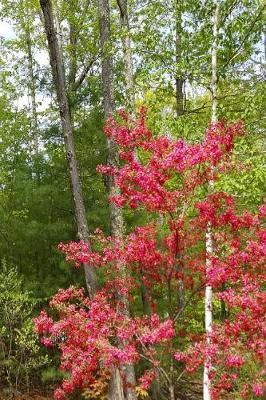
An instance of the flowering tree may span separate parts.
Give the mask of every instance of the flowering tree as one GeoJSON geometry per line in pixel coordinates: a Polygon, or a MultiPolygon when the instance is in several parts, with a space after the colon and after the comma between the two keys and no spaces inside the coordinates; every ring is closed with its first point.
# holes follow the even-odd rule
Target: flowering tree
{"type": "Polygon", "coordinates": [[[59,248],[66,254],[66,258],[77,266],[86,263],[101,271],[106,278],[106,282],[93,299],[88,299],[82,289],[59,290],[49,304],[57,313],[57,318],[52,319],[44,310],[35,321],[36,328],[43,336],[42,341],[47,346],[59,345],[61,353],[61,368],[71,374],[55,392],[56,399],[61,399],[76,388],[91,389],[108,379],[112,366],[120,368],[125,387],[131,383],[126,381],[123,369],[127,363],[140,363],[142,372],[137,388],[140,392],[149,388],[152,381],[157,377],[169,391],[170,399],[174,400],[178,384],[185,373],[195,373],[203,368],[206,359],[211,362],[210,376],[212,384],[211,392],[214,400],[219,398],[228,390],[233,398],[236,394],[248,399],[263,396],[263,359],[265,348],[265,293],[261,290],[265,279],[263,268],[266,251],[266,234],[262,227],[262,219],[266,214],[265,206],[261,207],[257,215],[253,215],[247,211],[238,212],[233,198],[222,192],[215,192],[215,182],[220,174],[233,167],[230,157],[236,137],[243,134],[242,123],[230,125],[220,122],[209,127],[201,144],[189,144],[180,139],[175,141],[166,136],[153,137],[145,122],[145,109],[141,109],[139,120],[134,122],[126,113],[120,112],[120,122],[110,118],[105,129],[106,135],[112,137],[120,148],[121,168],[99,166],[97,171],[113,176],[122,193],[109,199],[120,207],[128,206],[134,209],[145,209],[149,222],[123,237],[107,237],[98,229],[93,237],[94,251],[84,242],[60,244],[59,248]],[[204,287],[209,284],[213,288],[215,297],[213,330],[207,340],[201,320],[204,287]],[[212,227],[213,254],[206,254],[205,234],[209,223],[212,227]],[[136,303],[140,297],[148,303],[149,307],[145,314],[136,303]],[[131,319],[126,311],[128,302],[136,312],[131,319]],[[214,188],[210,194],[208,190],[210,180],[214,182],[214,188]],[[252,373],[247,381],[247,372],[251,367],[252,373]],[[206,274],[206,261],[209,267],[206,274]]]}

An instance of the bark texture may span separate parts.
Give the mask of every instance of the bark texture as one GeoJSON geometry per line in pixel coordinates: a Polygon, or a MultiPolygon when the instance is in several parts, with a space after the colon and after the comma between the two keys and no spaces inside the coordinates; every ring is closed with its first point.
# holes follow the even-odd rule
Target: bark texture
{"type": "MultiPolygon", "coordinates": [[[[64,142],[70,177],[71,186],[74,203],[75,213],[78,230],[78,234],[79,238],[85,241],[89,244],[88,228],[82,191],[78,171],[73,139],[73,127],[71,119],[71,113],[67,95],[66,82],[61,48],[59,44],[55,24],[55,20],[53,12],[51,0],[40,0],[40,4],[42,9],[45,28],[48,44],[50,60],[53,76],[54,83],[56,88],[57,98],[59,108],[61,124],[64,137],[64,142]]],[[[92,267],[88,265],[84,265],[87,288],[90,298],[96,293],[96,285],[94,271],[92,267]]]]}

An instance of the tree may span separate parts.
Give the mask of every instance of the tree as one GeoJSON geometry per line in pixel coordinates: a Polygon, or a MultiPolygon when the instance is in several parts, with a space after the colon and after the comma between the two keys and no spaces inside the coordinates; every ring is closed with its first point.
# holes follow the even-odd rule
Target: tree
{"type": "Polygon", "coordinates": [[[261,302],[263,295],[261,280],[264,256],[263,249],[265,237],[260,225],[265,210],[262,206],[257,216],[246,211],[238,214],[232,197],[223,192],[207,192],[211,175],[215,184],[218,178],[218,171],[225,170],[236,137],[243,134],[242,124],[226,125],[218,123],[208,129],[202,144],[190,145],[182,140],[173,141],[166,136],[154,138],[145,123],[144,110],[135,126],[128,115],[122,115],[124,121],[122,125],[110,118],[105,133],[112,136],[121,149],[120,155],[126,164],[119,169],[100,165],[99,170],[104,173],[113,174],[122,192],[111,199],[117,206],[144,207],[150,214],[164,213],[166,222],[165,231],[161,232],[154,220],[147,225],[138,227],[126,237],[106,237],[99,230],[95,237],[97,248],[93,251],[83,242],[60,245],[60,249],[66,253],[68,261],[72,261],[77,265],[88,263],[101,270],[107,275],[107,282],[93,301],[87,300],[81,290],[71,288],[66,291],[60,290],[50,304],[54,309],[64,309],[63,315],[54,321],[44,311],[35,321],[39,332],[44,334],[44,344],[51,345],[59,340],[62,353],[62,367],[70,372],[71,376],[57,392],[58,398],[63,398],[65,392],[71,392],[77,387],[88,390],[103,373],[105,378],[113,365],[119,367],[121,362],[138,363],[143,360],[150,365],[139,380],[142,390],[147,390],[155,376],[163,379],[172,399],[176,398],[176,385],[187,372],[193,372],[203,367],[205,360],[211,358],[211,364],[217,368],[212,371],[212,397],[217,398],[228,390],[232,395],[244,397],[252,389],[255,395],[261,394],[262,364],[263,322],[264,314],[261,302]],[[197,304],[201,304],[205,285],[215,288],[215,296],[225,302],[228,308],[226,321],[215,318],[209,343],[202,329],[190,332],[189,319],[197,304]],[[165,307],[160,317],[154,311],[150,317],[141,315],[129,318],[124,315],[119,305],[121,298],[116,296],[118,291],[133,302],[133,295],[139,288],[139,277],[140,273],[152,292],[151,304],[157,304],[156,292],[159,284],[160,298],[165,300],[165,307]],[[248,366],[252,357],[256,365],[256,372],[247,385],[240,377],[236,379],[239,370],[248,366]],[[204,243],[206,228],[212,226],[212,240],[218,251],[209,255],[204,243]],[[178,295],[175,291],[181,278],[186,286],[186,298],[182,310],[178,305],[178,295]],[[127,267],[127,274],[123,279],[118,274],[122,261],[127,267]],[[118,336],[125,340],[125,347],[120,348],[113,339],[118,336]],[[69,355],[75,351],[79,358],[69,365],[69,355]],[[182,269],[175,267],[180,261],[180,250],[185,261],[182,269]],[[238,352],[250,343],[243,358],[239,359],[238,352]],[[144,159],[135,156],[137,150],[142,156],[147,153],[144,159]],[[75,337],[87,337],[77,344],[75,337]],[[206,271],[206,266],[210,257],[212,262],[206,271]],[[93,317],[95,313],[101,315],[100,320],[93,317]],[[183,341],[181,334],[182,328],[186,333],[183,341]],[[62,335],[66,334],[66,340],[60,341],[62,335]],[[77,326],[77,331],[72,333],[73,326],[77,326]],[[254,338],[254,328],[259,333],[254,338]],[[250,285],[251,276],[255,286],[250,285]],[[175,382],[173,391],[171,381],[175,382]],[[186,210],[180,215],[180,209],[186,210]],[[82,321],[78,326],[76,320],[82,321]]]}
{"type": "MultiPolygon", "coordinates": [[[[217,116],[217,63],[218,33],[219,11],[220,7],[219,0],[217,0],[213,20],[213,33],[212,56],[212,79],[211,83],[212,101],[212,109],[211,122],[213,125],[217,124],[218,119],[217,116]]],[[[213,306],[212,303],[212,289],[211,285],[206,285],[205,294],[205,327],[207,338],[207,342],[210,346],[210,340],[212,333],[212,318],[213,320],[212,311],[213,306]]],[[[204,366],[203,387],[203,400],[211,400],[211,373],[212,367],[211,362],[211,358],[206,358],[204,366]]],[[[209,272],[212,268],[213,247],[213,243],[211,226],[210,223],[207,227],[206,238],[206,276],[208,277],[209,272]]],[[[213,182],[212,177],[209,184],[211,191],[213,188],[213,182]]]]}
{"type": "Polygon", "coordinates": [[[131,113],[135,111],[135,90],[133,68],[133,63],[131,47],[130,31],[128,9],[128,0],[117,0],[117,4],[119,8],[122,32],[123,49],[124,57],[124,64],[126,87],[126,102],[127,108],[131,113]]]}
{"type": "MultiPolygon", "coordinates": [[[[113,74],[113,62],[111,54],[111,38],[110,17],[109,0],[99,0],[98,5],[100,32],[102,67],[103,98],[104,108],[104,114],[106,121],[114,112],[115,108],[113,74]]],[[[112,203],[110,204],[111,217],[111,231],[113,236],[120,239],[124,233],[124,224],[122,210],[112,203]]],[[[135,380],[135,375],[133,366],[129,364],[125,366],[125,374],[126,384],[125,391],[127,400],[133,400],[137,398],[134,390],[135,380]]],[[[123,399],[123,390],[121,387],[121,379],[119,375],[119,371],[115,369],[112,374],[112,380],[109,387],[110,391],[109,395],[111,399],[123,399]]],[[[108,165],[112,168],[117,168],[119,162],[118,149],[116,144],[112,138],[108,138],[108,165]]],[[[120,193],[115,181],[111,175],[109,178],[109,196],[112,197],[120,193]]],[[[122,309],[126,316],[129,317],[129,308],[128,299],[124,296],[121,297],[122,309]]],[[[121,275],[124,275],[124,267],[121,262],[120,271],[121,275]]],[[[123,347],[123,341],[120,341],[121,346],[123,347]]]]}
{"type": "MultiPolygon", "coordinates": [[[[60,113],[61,123],[65,144],[66,158],[67,156],[74,205],[79,237],[85,241],[89,241],[88,228],[82,191],[79,177],[73,139],[73,127],[71,117],[71,112],[68,99],[66,85],[64,68],[62,56],[56,33],[52,8],[52,4],[50,0],[41,0],[40,3],[43,12],[45,27],[49,48],[50,62],[53,73],[53,77],[57,94],[57,99],[60,113]]],[[[96,291],[96,284],[93,270],[89,265],[85,269],[87,288],[90,296],[92,297],[96,291]]]]}

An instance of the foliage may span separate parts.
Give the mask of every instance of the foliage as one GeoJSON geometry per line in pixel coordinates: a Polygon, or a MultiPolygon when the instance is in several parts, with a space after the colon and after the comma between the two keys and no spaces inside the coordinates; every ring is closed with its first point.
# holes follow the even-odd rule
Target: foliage
{"type": "MultiPolygon", "coordinates": [[[[198,202],[213,212],[213,204],[219,205],[222,215],[230,215],[240,222],[238,229],[220,224],[215,235],[226,234],[226,244],[217,243],[224,263],[228,261],[229,253],[235,254],[229,242],[237,229],[245,237],[240,245],[245,253],[250,234],[257,240],[256,227],[245,228],[241,225],[246,214],[256,216],[265,195],[265,123],[266,119],[265,60],[265,0],[220,0],[217,50],[217,109],[221,139],[231,142],[230,133],[243,132],[239,124],[227,125],[224,121],[245,121],[245,135],[237,137],[230,155],[223,151],[215,172],[214,193],[228,193],[234,200],[230,206],[224,206],[230,197],[209,197],[207,180],[210,176],[208,152],[213,153],[207,145],[205,132],[210,120],[212,97],[210,86],[211,75],[212,19],[215,1],[175,0],[127,1],[128,27],[122,29],[118,1],[110,1],[112,39],[109,50],[114,62],[114,93],[116,110],[129,103],[126,79],[128,58],[124,48],[125,42],[131,49],[135,104],[129,104],[133,110],[144,104],[148,106],[144,131],[140,121],[118,119],[122,126],[113,121],[108,125],[109,135],[114,136],[119,146],[124,131],[123,144],[130,143],[130,148],[123,147],[119,170],[113,171],[122,186],[122,196],[114,199],[123,209],[126,237],[123,243],[107,239],[110,232],[110,219],[107,195],[107,178],[95,172],[97,164],[105,165],[107,157],[107,141],[102,132],[103,117],[102,108],[103,89],[101,80],[97,2],[82,0],[52,0],[63,55],[68,95],[74,129],[74,141],[90,234],[99,226],[103,232],[92,235],[95,262],[102,261],[96,268],[98,289],[117,287],[127,291],[132,319],[156,312],[163,322],[185,301],[186,307],[175,323],[176,335],[172,342],[173,348],[167,355],[158,343],[155,352],[160,355],[160,366],[170,377],[168,382],[164,373],[157,371],[157,389],[148,390],[152,399],[168,397],[171,381],[178,397],[187,397],[201,379],[201,372],[196,372],[192,385],[185,373],[181,376],[186,360],[188,370],[192,359],[174,360],[170,353],[186,351],[196,338],[203,335],[204,300],[202,291],[204,264],[204,229],[191,224],[199,214],[198,202]],[[180,237],[180,257],[175,264],[176,270],[170,281],[171,265],[170,238],[173,230],[170,219],[184,220],[184,225],[178,226],[180,237]],[[181,114],[175,113],[178,100],[176,89],[177,78],[182,85],[181,114]],[[194,164],[190,171],[185,165],[177,167],[178,154],[194,164]],[[125,272],[119,269],[125,262],[119,249],[127,250],[125,272]],[[165,156],[171,169],[164,168],[161,160],[165,156]],[[137,135],[152,132],[149,139],[137,135]],[[102,260],[103,253],[110,260],[109,264],[102,260]],[[138,249],[145,242],[142,254],[138,249]]],[[[62,136],[58,119],[58,110],[41,14],[39,0],[2,0],[0,6],[0,220],[0,253],[8,265],[15,264],[23,279],[23,287],[39,299],[36,308],[45,308],[47,300],[60,288],[84,284],[83,270],[71,270],[57,249],[58,242],[68,243],[77,239],[74,214],[62,136]]],[[[253,397],[252,388],[243,386],[259,373],[259,362],[239,346],[245,361],[235,372],[239,375],[228,397],[237,396],[241,383],[248,399],[253,397]]],[[[216,293],[213,305],[214,320],[219,324],[226,318],[238,318],[239,309],[216,293]]],[[[42,371],[43,381],[48,384],[68,377],[57,370],[58,353],[52,349],[53,366],[42,371]]],[[[81,249],[84,257],[88,257],[86,245],[73,243],[67,247],[69,259],[79,263],[81,249]]],[[[100,371],[94,385],[84,394],[90,396],[107,389],[100,371]]],[[[135,365],[137,377],[141,377],[152,364],[141,356],[141,360],[135,365]]],[[[214,379],[216,383],[228,369],[219,364],[219,371],[214,379]]],[[[136,389],[140,398],[145,398],[146,392],[141,384],[136,389]]],[[[253,392],[260,392],[261,377],[257,378],[253,392]]],[[[225,362],[225,354],[217,352],[216,361],[225,362]]],[[[222,285],[225,293],[230,285],[225,281],[222,285]]],[[[225,385],[230,383],[229,376],[223,377],[225,385]]],[[[202,396],[195,388],[194,397],[202,396]]],[[[221,274],[224,266],[218,265],[221,274]]],[[[104,172],[109,168],[98,167],[104,172]]]]}
{"type": "Polygon", "coordinates": [[[76,266],[86,263],[105,271],[106,283],[94,298],[90,300],[85,297],[82,289],[71,288],[59,291],[50,302],[50,307],[58,312],[54,320],[44,310],[35,321],[37,331],[44,335],[42,341],[47,347],[58,345],[61,352],[61,369],[71,372],[71,377],[63,382],[62,386],[55,391],[55,398],[62,399],[76,388],[85,388],[94,383],[101,371],[110,371],[110,367],[131,363],[140,363],[143,358],[150,365],[138,379],[143,390],[149,389],[152,381],[161,374],[166,377],[169,387],[174,384],[169,362],[174,357],[177,362],[178,381],[185,372],[192,373],[199,370],[206,359],[212,359],[212,396],[216,400],[228,391],[235,398],[255,395],[259,397],[263,395],[263,376],[265,304],[264,282],[265,242],[266,236],[261,224],[265,214],[265,206],[261,207],[257,216],[246,210],[238,214],[233,197],[223,192],[214,191],[220,173],[231,167],[230,158],[237,136],[243,135],[242,123],[227,126],[221,122],[209,127],[201,144],[191,145],[181,140],[174,141],[166,136],[153,137],[145,122],[145,110],[141,109],[139,120],[134,121],[125,113],[120,113],[124,123],[118,123],[111,117],[105,129],[106,134],[112,137],[120,147],[120,156],[125,165],[117,169],[107,166],[99,166],[100,172],[114,176],[122,194],[109,199],[121,208],[127,204],[133,209],[143,207],[153,215],[153,222],[145,226],[140,226],[124,238],[107,237],[98,229],[95,235],[97,246],[93,252],[85,242],[73,242],[59,247],[76,266]],[[222,302],[226,311],[222,318],[216,318],[213,330],[207,341],[206,335],[196,326],[194,332],[186,325],[186,318],[190,318],[187,307],[193,301],[201,303],[202,289],[209,284],[214,288],[216,299],[222,302]],[[140,282],[145,286],[151,311],[149,315],[129,316],[125,308],[126,303],[134,304],[133,293],[141,289],[140,282]],[[208,224],[212,225],[215,253],[211,255],[206,254],[204,241],[208,224]],[[154,311],[157,307],[156,290],[157,286],[166,302],[161,317],[154,311]],[[243,381],[240,372],[243,368],[246,374],[249,363],[256,366],[251,375],[243,381]],[[156,222],[156,214],[164,215],[165,231],[156,222]],[[214,182],[214,190],[209,194],[207,189],[210,181],[214,182]],[[179,340],[182,327],[184,340],[179,340]],[[207,261],[211,266],[206,268],[207,261]]]}
{"type": "Polygon", "coordinates": [[[32,299],[29,292],[23,290],[22,286],[23,282],[16,269],[3,262],[1,267],[0,278],[0,369],[1,381],[10,387],[17,389],[23,385],[25,385],[29,388],[31,381],[37,379],[36,373],[48,363],[48,357],[42,354],[38,341],[38,337],[34,331],[32,321],[33,311],[36,306],[36,301],[32,299]]]}

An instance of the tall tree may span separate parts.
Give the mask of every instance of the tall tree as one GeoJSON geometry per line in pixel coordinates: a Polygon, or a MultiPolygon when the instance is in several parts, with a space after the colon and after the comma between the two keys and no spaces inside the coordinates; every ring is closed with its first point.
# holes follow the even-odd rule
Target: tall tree
{"type": "Polygon", "coordinates": [[[28,67],[29,75],[29,89],[31,101],[32,121],[32,127],[34,151],[36,156],[38,156],[39,150],[39,144],[38,121],[37,107],[36,98],[36,82],[34,70],[34,61],[32,47],[32,41],[30,28],[28,20],[24,19],[25,36],[27,48],[28,67]]]}
{"type": "MultiPolygon", "coordinates": [[[[212,67],[211,94],[212,92],[212,106],[211,123],[216,124],[218,120],[217,117],[217,58],[218,36],[218,30],[219,8],[220,7],[219,0],[216,0],[215,5],[215,10],[213,20],[213,32],[212,55],[211,59],[212,67]]],[[[212,312],[213,305],[212,292],[212,286],[207,283],[205,290],[205,327],[207,338],[207,344],[210,346],[212,330],[212,321],[213,317],[212,312]]],[[[204,365],[203,384],[203,400],[211,400],[211,374],[212,366],[210,357],[206,357],[204,365]]],[[[213,246],[212,230],[210,222],[208,223],[206,238],[206,273],[207,277],[212,266],[213,246]]],[[[209,183],[210,190],[212,190],[214,184],[212,179],[209,183]]]]}
{"type": "MultiPolygon", "coordinates": [[[[112,115],[115,109],[115,105],[113,79],[113,62],[111,52],[111,37],[110,14],[110,9],[109,0],[98,0],[98,6],[100,33],[102,68],[103,97],[104,109],[104,115],[106,120],[112,115]]],[[[122,238],[124,231],[124,225],[122,209],[111,203],[110,207],[111,217],[111,230],[114,237],[122,238]]],[[[123,367],[126,381],[125,391],[127,400],[132,400],[136,399],[135,387],[135,375],[133,365],[127,365],[123,367]]],[[[113,139],[114,138],[108,139],[108,164],[113,167],[117,167],[119,162],[118,149],[113,139]]],[[[119,399],[122,393],[121,389],[119,387],[119,376],[118,371],[113,371],[112,381],[109,387],[109,393],[110,399],[119,399]],[[115,380],[117,384],[113,384],[115,380]]],[[[111,177],[109,180],[109,193],[111,197],[119,194],[119,190],[115,183],[114,179],[111,177]]],[[[126,297],[123,297],[124,312],[129,318],[129,306],[126,297]]],[[[122,275],[124,266],[121,266],[121,273],[122,275]]],[[[128,78],[131,83],[133,78],[128,78]]]]}
{"type": "Polygon", "coordinates": [[[134,84],[133,63],[131,47],[130,31],[128,9],[128,0],[116,0],[120,11],[120,18],[122,30],[123,51],[124,55],[125,76],[126,88],[126,100],[127,106],[130,111],[134,113],[135,105],[135,89],[134,84]]]}
{"type": "MultiPolygon", "coordinates": [[[[40,0],[40,4],[43,12],[45,28],[49,50],[50,62],[53,74],[54,83],[56,88],[57,98],[59,108],[62,131],[63,131],[66,155],[68,163],[70,178],[72,192],[79,238],[89,244],[89,235],[83,196],[78,170],[73,138],[73,127],[69,102],[67,94],[65,74],[61,49],[59,45],[55,24],[51,0],[40,0]]],[[[84,265],[87,288],[91,298],[96,291],[96,284],[94,270],[90,265],[84,265]]]]}
{"type": "Polygon", "coordinates": [[[182,21],[182,1],[178,0],[175,0],[175,41],[176,63],[176,75],[175,80],[176,112],[177,117],[181,116],[184,112],[184,97],[183,90],[184,80],[180,73],[180,62],[182,61],[181,48],[182,21]]]}

